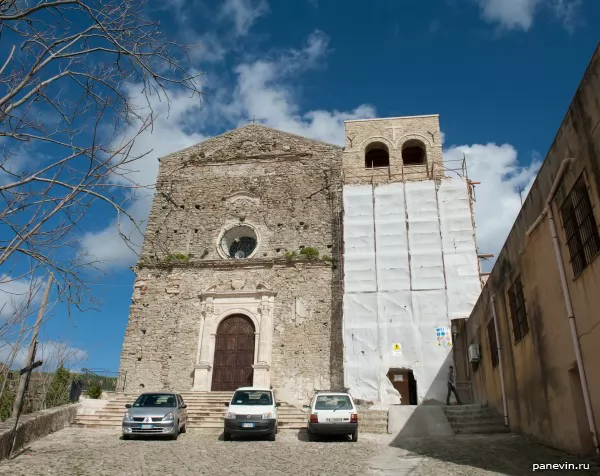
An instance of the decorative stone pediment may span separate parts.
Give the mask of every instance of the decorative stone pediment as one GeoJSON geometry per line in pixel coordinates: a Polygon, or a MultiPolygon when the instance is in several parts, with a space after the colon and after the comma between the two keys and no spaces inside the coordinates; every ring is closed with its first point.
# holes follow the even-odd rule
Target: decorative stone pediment
{"type": "Polygon", "coordinates": [[[242,201],[247,201],[256,204],[260,204],[260,198],[254,194],[250,192],[246,191],[240,191],[231,195],[224,197],[227,203],[234,203],[242,201]]]}
{"type": "Polygon", "coordinates": [[[258,124],[249,124],[244,126],[172,154],[163,158],[164,159],[174,156],[180,157],[184,154],[184,161],[191,163],[218,162],[247,157],[280,157],[299,154],[305,154],[311,151],[339,151],[341,147],[320,141],[277,130],[258,124]]]}
{"type": "Polygon", "coordinates": [[[203,291],[200,295],[201,298],[205,298],[213,296],[232,295],[272,296],[276,296],[276,292],[264,283],[260,282],[255,282],[253,283],[242,278],[238,278],[213,284],[203,291]]]}

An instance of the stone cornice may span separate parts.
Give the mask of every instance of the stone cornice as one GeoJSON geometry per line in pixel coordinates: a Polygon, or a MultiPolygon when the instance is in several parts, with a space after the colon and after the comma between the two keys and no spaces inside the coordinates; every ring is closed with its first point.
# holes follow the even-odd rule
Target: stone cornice
{"type": "Polygon", "coordinates": [[[266,296],[273,297],[277,295],[276,291],[266,289],[248,290],[220,290],[216,289],[218,290],[204,291],[198,294],[198,296],[201,300],[205,300],[207,298],[213,297],[213,298],[217,297],[221,298],[226,297],[247,297],[266,296]]]}
{"type": "Polygon", "coordinates": [[[139,263],[133,268],[142,269],[208,269],[260,269],[276,267],[294,267],[298,268],[307,267],[332,267],[331,263],[326,261],[305,259],[301,260],[288,260],[284,258],[267,259],[263,258],[253,258],[245,260],[222,259],[220,260],[203,260],[184,262],[154,263],[139,263]]]}

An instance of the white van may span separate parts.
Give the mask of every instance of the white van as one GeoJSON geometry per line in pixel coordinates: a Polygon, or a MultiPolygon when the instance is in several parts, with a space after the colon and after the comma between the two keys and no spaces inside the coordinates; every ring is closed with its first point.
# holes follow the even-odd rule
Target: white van
{"type": "Polygon", "coordinates": [[[277,409],[280,405],[275,399],[273,392],[269,389],[250,387],[243,387],[236,390],[231,401],[228,405],[228,412],[224,421],[224,440],[229,441],[233,436],[254,435],[267,435],[270,441],[275,441],[277,432],[278,422],[278,416],[277,409]]]}

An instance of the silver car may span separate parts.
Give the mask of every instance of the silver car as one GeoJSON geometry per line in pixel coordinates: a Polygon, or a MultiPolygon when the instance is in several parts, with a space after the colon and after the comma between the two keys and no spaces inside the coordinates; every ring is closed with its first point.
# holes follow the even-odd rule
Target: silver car
{"type": "Polygon", "coordinates": [[[148,392],[140,395],[133,404],[126,404],[127,411],[124,416],[122,424],[123,440],[136,435],[164,435],[177,440],[178,434],[186,432],[187,416],[187,406],[179,394],[168,392],[148,392]]]}

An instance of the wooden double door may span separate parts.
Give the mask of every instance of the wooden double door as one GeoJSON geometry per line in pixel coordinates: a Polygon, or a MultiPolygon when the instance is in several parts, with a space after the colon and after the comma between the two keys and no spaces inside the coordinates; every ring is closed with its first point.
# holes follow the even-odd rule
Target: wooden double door
{"type": "Polygon", "coordinates": [[[243,315],[232,315],[223,320],[217,329],[212,381],[212,391],[232,391],[244,386],[252,386],[253,380],[253,369],[255,346],[255,329],[251,319],[243,315]]]}

